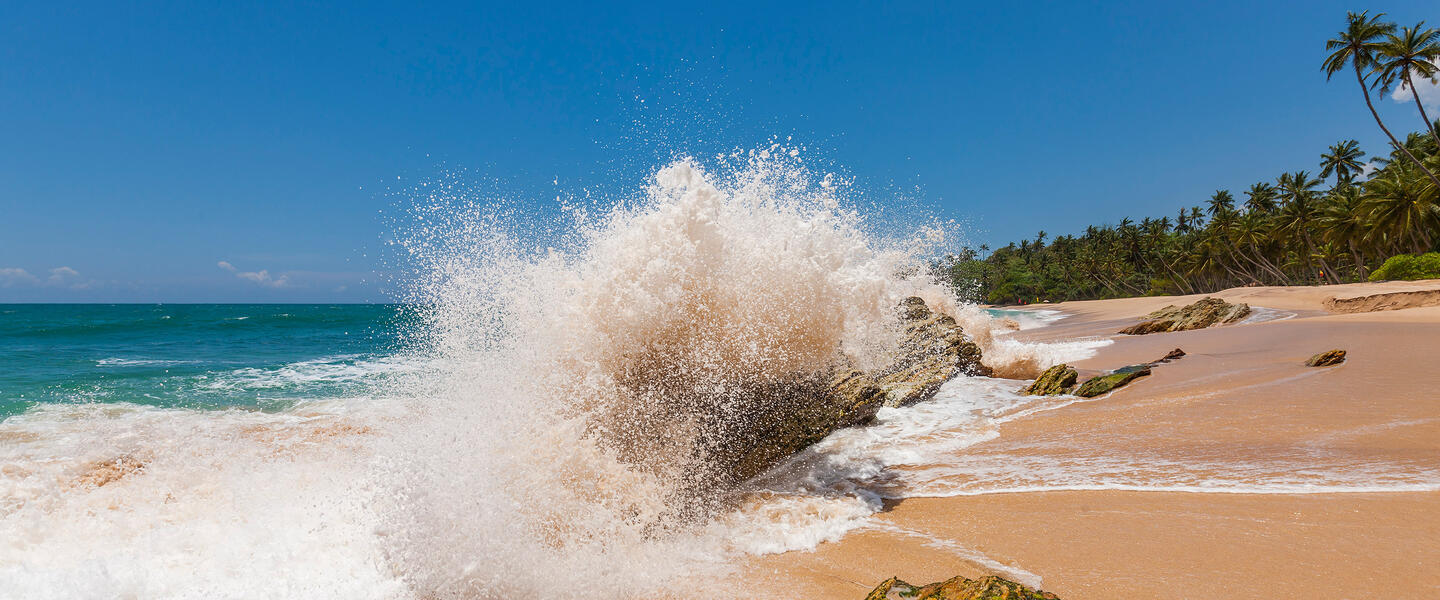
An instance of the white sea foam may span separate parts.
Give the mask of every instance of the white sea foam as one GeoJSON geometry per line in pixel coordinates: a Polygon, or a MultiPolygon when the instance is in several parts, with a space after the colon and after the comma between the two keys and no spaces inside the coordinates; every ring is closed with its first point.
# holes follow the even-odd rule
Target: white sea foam
{"type": "Polygon", "coordinates": [[[339,355],[285,364],[274,368],[247,367],[213,376],[201,387],[218,390],[235,389],[263,389],[284,388],[317,384],[330,384],[376,380],[399,375],[416,373],[426,368],[427,362],[424,358],[403,354],[386,356],[339,355]]]}
{"type": "Polygon", "coordinates": [[[159,366],[175,366],[191,364],[196,364],[200,361],[159,359],[111,357],[97,360],[95,365],[103,367],[159,366]]]}
{"type": "Polygon", "coordinates": [[[1257,306],[1253,306],[1251,314],[1237,324],[1249,324],[1292,319],[1299,314],[1295,312],[1257,306]]]}
{"type": "Polygon", "coordinates": [[[927,546],[938,548],[952,555],[960,556],[980,566],[1008,577],[1017,582],[1039,589],[1043,588],[1043,579],[1038,575],[1017,566],[1000,562],[957,541],[938,537],[927,533],[886,524],[872,524],[865,528],[890,534],[921,539],[927,546]]]}
{"type": "Polygon", "coordinates": [[[998,318],[1005,319],[1013,319],[1019,327],[1019,330],[1029,330],[1048,326],[1069,316],[1068,314],[1060,310],[1036,308],[1021,309],[1011,308],[1002,309],[992,308],[985,311],[998,318]]]}
{"type": "MultiPolygon", "coordinates": [[[[246,411],[190,411],[123,404],[45,405],[0,423],[0,595],[5,598],[392,597],[403,588],[384,568],[374,534],[376,516],[365,507],[370,496],[364,435],[337,428],[338,417],[370,402],[332,403],[325,412],[268,414],[246,411]],[[116,480],[94,475],[109,465],[121,465],[116,480]]],[[[367,420],[357,413],[344,419],[367,420]]]]}

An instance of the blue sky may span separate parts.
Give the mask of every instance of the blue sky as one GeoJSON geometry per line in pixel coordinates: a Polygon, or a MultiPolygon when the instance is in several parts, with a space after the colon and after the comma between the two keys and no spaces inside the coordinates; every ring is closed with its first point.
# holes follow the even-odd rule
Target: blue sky
{"type": "MultiPolygon", "coordinates": [[[[11,3],[0,20],[0,301],[373,301],[386,299],[384,241],[393,229],[397,190],[409,182],[458,170],[545,209],[558,192],[632,184],[667,155],[761,145],[788,135],[853,176],[871,201],[894,192],[918,200],[940,216],[968,221],[972,241],[1001,244],[1045,230],[1053,235],[1132,217],[1169,215],[1220,188],[1240,189],[1285,170],[1314,169],[1325,146],[1347,137],[1378,153],[1383,144],[1352,80],[1327,83],[1319,69],[1325,40],[1341,27],[1346,9],[1382,10],[1403,24],[1440,16],[1432,1],[1371,6],[1317,0],[1293,3],[1218,2],[857,4],[729,3],[710,9],[671,3],[609,7],[593,4],[363,3],[11,3]]],[[[1384,99],[1382,114],[1400,130],[1419,128],[1415,107],[1384,99]]]]}

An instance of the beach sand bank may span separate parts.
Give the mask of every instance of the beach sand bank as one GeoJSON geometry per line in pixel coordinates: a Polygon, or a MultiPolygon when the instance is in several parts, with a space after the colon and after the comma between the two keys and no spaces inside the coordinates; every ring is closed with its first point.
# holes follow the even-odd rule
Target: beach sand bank
{"type": "Polygon", "coordinates": [[[1266,320],[1195,331],[1134,336],[1113,334],[1163,305],[1190,303],[1204,296],[1138,298],[1045,305],[1070,315],[1052,326],[1015,333],[1016,338],[1047,341],[1113,335],[1117,341],[1076,364],[1083,374],[1156,359],[1178,346],[1187,356],[1108,396],[1006,422],[995,439],[966,448],[957,460],[1030,465],[1034,477],[998,481],[977,495],[905,498],[873,517],[873,526],[807,552],[792,552],[755,558],[744,570],[751,589],[774,589],[777,597],[862,598],[875,584],[894,574],[913,583],[987,574],[1040,578],[1044,588],[1068,600],[1179,597],[1431,598],[1440,592],[1440,495],[1433,483],[1440,459],[1440,306],[1421,307],[1337,314],[1326,311],[1326,300],[1440,289],[1440,280],[1296,288],[1238,288],[1210,295],[1251,305],[1266,320]],[[1333,347],[1349,350],[1349,360],[1336,368],[1305,368],[1305,358],[1333,347]]]}

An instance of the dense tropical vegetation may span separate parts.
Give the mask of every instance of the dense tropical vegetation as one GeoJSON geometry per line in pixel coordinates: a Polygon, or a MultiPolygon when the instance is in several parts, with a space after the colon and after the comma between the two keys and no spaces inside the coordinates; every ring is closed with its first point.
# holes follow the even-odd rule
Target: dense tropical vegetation
{"type": "Polygon", "coordinates": [[[1350,13],[1345,28],[1325,45],[1329,54],[1321,66],[1328,77],[1353,71],[1371,115],[1390,141],[1390,151],[1367,162],[1356,140],[1343,140],[1324,151],[1316,169],[1282,173],[1273,181],[1257,182],[1244,191],[1242,201],[1228,190],[1218,190],[1202,205],[1179,210],[1178,215],[1121,220],[1118,225],[1087,227],[1082,234],[1050,237],[1043,230],[1033,238],[999,248],[967,248],[938,264],[947,278],[979,300],[997,303],[1074,300],[1154,294],[1193,294],[1239,286],[1325,284],[1365,280],[1390,258],[1440,249],[1440,149],[1440,121],[1430,121],[1414,82],[1435,79],[1440,70],[1440,30],[1396,25],[1383,21],[1384,14],[1350,13]],[[1420,111],[1423,128],[1399,141],[1374,107],[1371,91],[1386,95],[1396,90],[1409,91],[1420,111]]]}

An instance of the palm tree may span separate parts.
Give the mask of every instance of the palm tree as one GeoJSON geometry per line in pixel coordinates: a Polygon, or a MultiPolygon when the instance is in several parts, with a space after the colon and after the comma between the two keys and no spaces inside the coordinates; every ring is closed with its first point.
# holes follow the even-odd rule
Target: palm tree
{"type": "Polygon", "coordinates": [[[1275,188],[1268,183],[1263,182],[1252,184],[1246,192],[1247,198],[1245,205],[1250,214],[1268,214],[1273,213],[1276,207],[1275,200],[1276,196],[1275,188]]]}
{"type": "Polygon", "coordinates": [[[1359,188],[1352,186],[1348,186],[1332,193],[1322,211],[1318,221],[1321,231],[1321,236],[1324,241],[1348,248],[1356,270],[1362,280],[1367,276],[1368,268],[1360,246],[1367,240],[1371,227],[1362,207],[1363,202],[1359,188]]]}
{"type": "Polygon", "coordinates": [[[1429,118],[1413,81],[1416,76],[1433,80],[1440,69],[1435,63],[1440,60],[1440,31],[1433,29],[1423,29],[1423,21],[1414,27],[1401,28],[1401,34],[1387,33],[1386,40],[1378,49],[1378,66],[1382,92],[1388,92],[1398,79],[1404,86],[1409,88],[1424,122],[1435,139],[1440,140],[1440,135],[1429,118]]]}
{"type": "MultiPolygon", "coordinates": [[[[1280,231],[1302,241],[1304,245],[1301,259],[1308,271],[1312,270],[1312,259],[1316,247],[1310,234],[1311,225],[1318,216],[1318,208],[1314,200],[1314,188],[1320,185],[1320,180],[1311,178],[1305,170],[1292,173],[1282,174],[1278,181],[1278,190],[1284,202],[1280,215],[1280,231]]],[[[1322,258],[1321,265],[1327,276],[1331,274],[1331,270],[1322,258]]]]}
{"type": "Polygon", "coordinates": [[[1216,190],[1207,203],[1208,205],[1207,212],[1213,217],[1233,211],[1234,205],[1234,198],[1228,190],[1216,190]]]}
{"type": "Polygon", "coordinates": [[[1437,215],[1433,194],[1428,194],[1422,181],[1408,165],[1398,164],[1365,184],[1365,208],[1374,227],[1380,232],[1389,234],[1392,248],[1398,250],[1408,249],[1414,252],[1423,252],[1431,247],[1432,239],[1427,230],[1435,227],[1437,215]]]}
{"type": "Polygon", "coordinates": [[[1440,187],[1440,179],[1426,169],[1422,163],[1401,144],[1384,124],[1374,106],[1369,93],[1371,85],[1367,83],[1364,71],[1375,67],[1377,63],[1376,56],[1383,44],[1381,40],[1395,31],[1395,24],[1379,22],[1384,13],[1367,18],[1368,11],[1360,13],[1347,13],[1348,26],[1340,32],[1337,38],[1327,41],[1325,49],[1333,51],[1322,66],[1327,75],[1327,81],[1348,64],[1352,66],[1368,107],[1377,123],[1395,147],[1399,149],[1440,187]]]}
{"type": "Polygon", "coordinates": [[[1250,249],[1250,255],[1240,252],[1241,256],[1264,271],[1275,276],[1277,281],[1283,285],[1289,285],[1290,281],[1282,271],[1269,260],[1259,247],[1270,240],[1271,234],[1268,215],[1251,211],[1236,222],[1234,242],[1243,249],[1250,249]]]}
{"type": "Polygon", "coordinates": [[[1341,187],[1350,183],[1355,175],[1363,170],[1364,166],[1359,160],[1366,155],[1359,147],[1358,142],[1352,139],[1340,142],[1329,147],[1328,152],[1322,155],[1320,178],[1324,178],[1329,176],[1332,172],[1337,176],[1336,187],[1341,187]]]}

